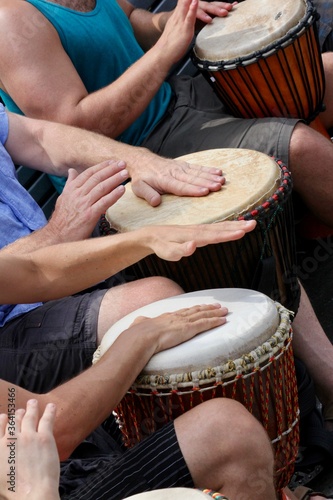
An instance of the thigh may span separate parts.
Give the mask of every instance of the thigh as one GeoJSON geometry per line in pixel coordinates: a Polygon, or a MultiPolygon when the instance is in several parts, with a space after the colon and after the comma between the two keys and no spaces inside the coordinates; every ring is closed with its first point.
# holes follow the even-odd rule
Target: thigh
{"type": "Polygon", "coordinates": [[[157,153],[166,156],[175,157],[201,150],[220,148],[236,148],[253,149],[274,156],[288,165],[289,146],[291,135],[295,126],[299,120],[295,119],[281,118],[244,119],[233,117],[228,113],[204,78],[200,77],[176,79],[172,82],[175,94],[173,107],[148,138],[143,145],[157,153]]]}
{"type": "Polygon", "coordinates": [[[97,290],[90,293],[68,297],[63,299],[48,302],[34,310],[15,319],[0,329],[0,378],[16,384],[30,391],[40,393],[48,391],[91,365],[92,356],[97,344],[97,324],[100,305],[106,290],[97,290]]]}
{"type": "Polygon", "coordinates": [[[60,492],[62,500],[89,500],[93,498],[109,498],[113,500],[119,500],[144,491],[177,486],[194,487],[193,482],[179,446],[172,421],[156,433],[150,436],[137,445],[122,454],[118,453],[102,458],[91,460],[64,462],[61,467],[60,492]]]}

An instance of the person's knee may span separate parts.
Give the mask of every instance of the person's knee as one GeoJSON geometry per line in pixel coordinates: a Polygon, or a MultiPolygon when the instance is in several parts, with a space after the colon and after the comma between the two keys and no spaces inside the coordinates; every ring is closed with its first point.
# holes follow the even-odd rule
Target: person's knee
{"type": "Polygon", "coordinates": [[[161,298],[178,295],[184,292],[182,288],[174,281],[165,277],[155,276],[153,277],[145,278],[144,280],[140,280],[142,285],[153,295],[159,298],[154,300],[158,300],[161,298]]]}
{"type": "Polygon", "coordinates": [[[216,436],[220,436],[224,453],[228,446],[228,456],[237,463],[244,462],[244,465],[250,469],[255,469],[263,465],[273,469],[274,458],[271,443],[266,431],[262,425],[243,405],[236,401],[228,398],[217,398],[203,404],[201,410],[202,414],[201,417],[205,422],[205,428],[208,435],[204,438],[211,440],[213,446],[216,436]],[[251,456],[251,461],[247,460],[251,456]]]}
{"type": "MultiPolygon", "coordinates": [[[[274,456],[270,440],[263,426],[239,402],[226,398],[217,398],[201,404],[190,410],[175,421],[175,425],[178,441],[196,486],[201,487],[210,484],[213,489],[223,487],[223,491],[231,492],[240,491],[258,491],[258,488],[268,492],[274,492],[273,476],[274,464],[274,456]]],[[[275,493],[271,493],[264,498],[273,498],[275,493]]]]}

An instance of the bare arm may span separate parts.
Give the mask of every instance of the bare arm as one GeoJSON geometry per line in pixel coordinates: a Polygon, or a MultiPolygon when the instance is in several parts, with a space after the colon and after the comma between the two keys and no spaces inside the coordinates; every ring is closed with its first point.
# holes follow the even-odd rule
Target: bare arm
{"type": "Polygon", "coordinates": [[[16,408],[24,408],[28,400],[34,398],[38,400],[41,413],[49,401],[57,405],[57,415],[55,425],[55,436],[61,461],[66,459],[79,443],[102,422],[108,417],[153,354],[188,340],[197,334],[225,323],[226,309],[216,305],[197,306],[172,313],[168,313],[153,319],[147,319],[132,325],[129,329],[122,333],[111,347],[98,363],[73,379],[44,395],[37,395],[0,379],[0,412],[8,412],[8,393],[13,394],[16,408]],[[130,344],[132,349],[127,349],[130,344]]]}
{"type": "MultiPolygon", "coordinates": [[[[198,4],[198,0],[179,0],[177,7],[172,13],[151,14],[139,9],[134,9],[124,0],[119,0],[121,6],[130,19],[135,33],[144,47],[151,47],[145,55],[133,65],[117,80],[99,91],[89,94],[72,63],[63,48],[58,35],[52,24],[29,3],[16,0],[0,0],[0,31],[8,33],[2,42],[0,49],[0,85],[14,100],[26,116],[53,120],[100,132],[114,138],[119,136],[142,112],[154,96],[167,76],[170,69],[186,52],[193,38],[198,4]],[[48,48],[52,46],[52,58],[48,48]],[[139,91],[140,99],[135,98],[139,91]]],[[[200,2],[199,12],[205,11],[215,15],[226,15],[233,6],[223,2],[200,2]]],[[[203,15],[204,21],[209,22],[212,17],[203,15]]]]}
{"type": "Polygon", "coordinates": [[[12,113],[8,113],[9,123],[9,135],[5,146],[15,163],[22,164],[50,173],[67,176],[69,168],[74,168],[80,173],[92,166],[109,159],[118,160],[126,160],[126,164],[132,183],[135,194],[146,199],[153,206],[159,205],[161,199],[160,195],[166,192],[185,196],[202,196],[211,191],[218,191],[224,182],[224,178],[220,169],[191,165],[183,161],[178,161],[164,158],[157,155],[144,148],[130,146],[96,133],[57,123],[23,117],[12,113]]]}
{"type": "Polygon", "coordinates": [[[193,37],[197,5],[197,0],[181,0],[178,9],[173,13],[174,21],[169,29],[172,35],[165,31],[153,48],[135,63],[117,80],[101,90],[89,94],[62,46],[58,35],[52,25],[42,17],[38,17],[40,25],[36,27],[32,36],[26,37],[21,34],[34,27],[25,24],[27,19],[35,19],[38,15],[35,8],[26,2],[19,2],[19,9],[8,0],[3,0],[0,15],[0,29],[10,34],[0,49],[0,73],[3,87],[12,97],[26,115],[35,118],[43,118],[101,132],[113,138],[117,137],[141,114],[162,84],[172,66],[186,51],[193,37]],[[135,98],[139,89],[140,99],[135,98]],[[52,46],[52,58],[48,48],[52,46]]]}
{"type": "MultiPolygon", "coordinates": [[[[188,226],[172,226],[172,232],[168,226],[152,226],[128,233],[98,238],[37,249],[33,252],[20,255],[13,251],[15,244],[0,252],[0,302],[8,303],[44,301],[69,295],[84,289],[118,272],[132,264],[153,253],[166,260],[177,261],[183,257],[191,255],[197,247],[241,238],[244,234],[254,228],[256,222],[230,221],[210,225],[188,226]],[[12,280],[12,275],[19,276],[20,282],[20,288],[12,280]]],[[[22,239],[23,249],[29,248],[31,236],[22,239]]]]}
{"type": "MultiPolygon", "coordinates": [[[[134,30],[135,36],[141,46],[145,50],[149,50],[157,41],[163,32],[167,22],[174,11],[152,13],[144,9],[136,8],[125,0],[117,0],[120,5],[129,18],[134,30]]],[[[215,16],[224,17],[231,11],[236,2],[232,3],[215,1],[211,2],[199,1],[196,16],[198,21],[205,23],[210,23],[215,16]]]]}

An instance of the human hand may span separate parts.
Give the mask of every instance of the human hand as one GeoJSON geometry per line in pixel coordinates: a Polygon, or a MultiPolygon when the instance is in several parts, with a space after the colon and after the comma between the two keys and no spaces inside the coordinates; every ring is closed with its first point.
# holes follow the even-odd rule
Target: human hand
{"type": "Polygon", "coordinates": [[[178,62],[186,53],[191,43],[194,36],[198,5],[198,0],[179,0],[171,15],[166,23],[162,34],[155,45],[159,50],[162,58],[168,58],[171,64],[178,62]]]}
{"type": "Polygon", "coordinates": [[[256,220],[250,221],[225,221],[217,223],[197,225],[188,225],[152,226],[143,228],[139,231],[144,231],[143,239],[146,243],[157,256],[165,260],[172,261],[178,261],[183,257],[192,255],[197,248],[210,244],[215,244],[240,239],[247,233],[253,230],[256,225],[256,220]]]}
{"type": "Polygon", "coordinates": [[[234,2],[232,3],[215,1],[211,2],[200,0],[197,12],[197,19],[205,23],[210,23],[214,17],[226,17],[228,14],[238,2],[234,2]]]}
{"type": "Polygon", "coordinates": [[[225,179],[222,174],[222,170],[217,168],[202,166],[191,164],[181,160],[168,159],[154,156],[152,160],[148,159],[146,162],[142,162],[137,170],[131,170],[131,186],[134,193],[139,197],[144,199],[152,206],[158,206],[161,202],[161,194],[169,193],[179,196],[204,196],[213,191],[219,191],[224,183],[225,179]]]}
{"type": "Polygon", "coordinates": [[[105,161],[97,165],[89,168],[79,174],[73,169],[69,170],[68,179],[62,194],[58,199],[56,205],[55,210],[48,224],[48,229],[56,233],[60,242],[76,241],[90,237],[101,215],[121,197],[125,193],[125,188],[121,183],[128,179],[129,175],[124,162],[109,161],[105,161]]]}
{"type": "Polygon", "coordinates": [[[38,500],[59,500],[58,488],[59,484],[60,467],[58,454],[53,433],[53,428],[56,410],[54,404],[48,404],[41,418],[39,420],[38,409],[38,404],[36,400],[28,400],[26,410],[22,409],[17,410],[9,422],[7,414],[0,414],[0,496],[7,500],[15,499],[38,500]]]}
{"type": "Polygon", "coordinates": [[[153,355],[163,350],[168,349],[189,340],[198,334],[211,329],[225,324],[228,311],[226,307],[222,307],[221,304],[205,304],[203,305],[197,305],[172,312],[162,314],[154,318],[150,318],[139,316],[133,323],[129,329],[135,328],[139,334],[143,334],[148,336],[150,345],[154,346],[153,355]]]}

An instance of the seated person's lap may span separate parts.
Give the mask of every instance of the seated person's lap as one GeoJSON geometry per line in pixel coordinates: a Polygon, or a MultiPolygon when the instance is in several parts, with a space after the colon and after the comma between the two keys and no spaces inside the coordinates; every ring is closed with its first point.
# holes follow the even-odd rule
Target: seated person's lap
{"type": "Polygon", "coordinates": [[[142,145],[161,155],[174,158],[192,152],[218,148],[233,148],[254,149],[273,156],[288,165],[288,158],[290,138],[293,130],[299,120],[284,118],[251,119],[235,118],[227,114],[224,107],[206,80],[200,75],[194,78],[186,77],[173,77],[170,82],[174,91],[174,98],[165,116],[142,145]]]}
{"type": "Polygon", "coordinates": [[[194,487],[193,482],[178,444],[173,422],[165,425],[161,430],[145,439],[139,444],[123,453],[117,452],[107,455],[94,458],[84,458],[63,462],[61,466],[60,493],[63,500],[71,499],[88,500],[92,498],[109,498],[113,500],[119,500],[138,493],[154,489],[176,486],[183,486],[194,487]]]}
{"type": "Polygon", "coordinates": [[[70,379],[87,367],[91,366],[93,354],[97,346],[97,338],[96,334],[99,309],[101,302],[106,290],[97,290],[90,293],[70,297],[49,302],[11,321],[0,329],[0,378],[18,385],[33,392],[42,393],[47,392],[66,380],[70,379]]]}

